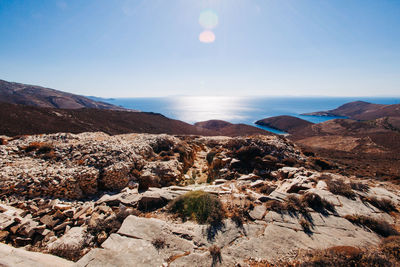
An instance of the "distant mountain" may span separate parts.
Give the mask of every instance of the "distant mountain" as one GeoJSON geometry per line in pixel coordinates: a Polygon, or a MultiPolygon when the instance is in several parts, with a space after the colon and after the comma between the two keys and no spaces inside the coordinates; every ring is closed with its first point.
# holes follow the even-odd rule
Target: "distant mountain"
{"type": "Polygon", "coordinates": [[[384,117],[400,117],[400,104],[389,105],[379,104],[374,104],[362,101],[354,101],[356,102],[351,102],[343,105],[335,109],[327,111],[322,111],[303,114],[304,115],[330,116],[340,116],[347,117],[351,119],[360,120],[373,120],[384,117]]]}
{"type": "Polygon", "coordinates": [[[261,135],[275,135],[272,133],[256,127],[245,124],[233,124],[225,121],[219,120],[211,120],[207,121],[199,122],[195,123],[195,126],[203,128],[208,130],[215,131],[219,133],[219,135],[230,136],[256,135],[260,134],[261,135]]]}
{"type": "Polygon", "coordinates": [[[68,109],[93,108],[102,109],[123,110],[123,108],[103,102],[93,100],[83,96],[73,94],[60,91],[54,89],[46,88],[38,86],[4,81],[5,80],[0,80],[0,101],[15,104],[19,104],[40,107],[68,109]]]}
{"type": "Polygon", "coordinates": [[[257,126],[258,125],[265,126],[282,131],[289,133],[293,133],[299,131],[300,129],[313,124],[313,123],[310,122],[296,117],[283,115],[284,116],[278,116],[267,118],[260,120],[256,121],[257,126]]]}

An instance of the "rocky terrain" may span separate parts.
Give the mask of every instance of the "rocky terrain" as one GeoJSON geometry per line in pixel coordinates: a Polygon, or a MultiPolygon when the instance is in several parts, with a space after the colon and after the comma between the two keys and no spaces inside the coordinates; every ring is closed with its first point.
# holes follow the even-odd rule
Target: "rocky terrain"
{"type": "Polygon", "coordinates": [[[197,128],[198,127],[213,131],[218,133],[218,135],[225,136],[234,136],[255,135],[259,134],[266,135],[274,135],[273,133],[265,131],[265,130],[250,125],[244,124],[235,124],[228,122],[220,120],[210,120],[208,121],[198,122],[194,124],[197,128]]]}
{"type": "Polygon", "coordinates": [[[387,105],[381,104],[376,104],[370,103],[363,101],[357,101],[353,102],[347,103],[333,110],[316,112],[308,113],[302,115],[332,116],[338,116],[347,117],[351,119],[358,120],[373,120],[384,117],[400,117],[400,104],[387,105]]]}
{"type": "Polygon", "coordinates": [[[398,266],[400,242],[399,233],[399,187],[391,183],[363,177],[338,175],[336,167],[323,159],[305,155],[296,145],[281,136],[217,137],[138,134],[110,135],[98,132],[76,134],[63,133],[14,137],[1,136],[0,142],[0,240],[0,265],[11,266],[268,266],[315,266],[328,261],[345,265],[353,260],[364,266],[398,266]]]}
{"type": "Polygon", "coordinates": [[[102,102],[92,100],[86,97],[39,86],[3,81],[5,80],[0,80],[0,98],[1,102],[16,104],[20,104],[38,107],[56,108],[65,109],[97,108],[100,109],[125,110],[117,106],[102,102]]]}
{"type": "Polygon", "coordinates": [[[310,122],[296,117],[284,115],[282,116],[278,116],[267,118],[260,120],[256,121],[255,124],[263,126],[266,126],[275,129],[289,133],[294,133],[298,132],[304,128],[311,125],[314,124],[310,122]]]}

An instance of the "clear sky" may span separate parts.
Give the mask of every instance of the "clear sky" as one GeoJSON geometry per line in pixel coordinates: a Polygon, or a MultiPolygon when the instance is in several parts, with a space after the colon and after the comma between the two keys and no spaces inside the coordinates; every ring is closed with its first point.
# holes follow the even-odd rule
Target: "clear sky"
{"type": "Polygon", "coordinates": [[[40,85],[80,94],[107,97],[163,96],[170,95],[267,95],[394,96],[400,96],[400,0],[126,0],[24,0],[0,0],[0,79],[40,85]]]}

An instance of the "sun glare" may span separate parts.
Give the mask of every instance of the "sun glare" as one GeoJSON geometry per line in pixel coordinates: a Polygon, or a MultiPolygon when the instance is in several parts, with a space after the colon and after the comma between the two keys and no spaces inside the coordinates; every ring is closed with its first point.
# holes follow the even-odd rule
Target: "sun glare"
{"type": "Polygon", "coordinates": [[[214,32],[211,30],[217,27],[219,20],[217,13],[214,10],[210,9],[206,9],[200,13],[199,20],[199,24],[204,28],[204,32],[200,33],[199,38],[200,42],[205,43],[212,43],[214,42],[216,38],[214,32]]]}
{"type": "Polygon", "coordinates": [[[204,31],[199,35],[199,38],[200,42],[205,43],[212,43],[214,42],[216,37],[215,38],[215,34],[211,31],[208,30],[204,31]]]}

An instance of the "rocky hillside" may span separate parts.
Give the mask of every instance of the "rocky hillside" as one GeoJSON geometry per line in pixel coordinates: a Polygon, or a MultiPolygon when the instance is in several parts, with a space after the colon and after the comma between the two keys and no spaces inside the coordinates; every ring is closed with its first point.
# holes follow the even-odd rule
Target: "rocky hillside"
{"type": "Polygon", "coordinates": [[[282,116],[278,116],[267,118],[260,120],[256,121],[257,126],[258,125],[265,126],[282,131],[289,133],[295,133],[299,131],[303,128],[311,125],[314,124],[310,122],[296,117],[284,115],[282,116]]]}
{"type": "Polygon", "coordinates": [[[325,262],[334,262],[343,267],[355,261],[361,266],[379,262],[381,266],[396,266],[400,260],[397,253],[400,247],[398,210],[400,202],[399,188],[391,183],[340,175],[328,171],[329,167],[323,159],[305,156],[293,143],[279,136],[227,137],[177,136],[165,135],[131,134],[110,136],[103,133],[59,134],[25,136],[17,138],[2,137],[0,148],[0,241],[0,264],[7,266],[52,266],[56,263],[61,266],[235,266],[298,266],[299,262],[307,266],[326,266],[325,262]]]}
{"type": "Polygon", "coordinates": [[[351,102],[343,105],[333,110],[308,113],[304,114],[305,115],[330,116],[341,116],[356,120],[372,120],[384,117],[400,117],[400,104],[388,105],[378,104],[374,104],[362,101],[354,101],[356,102],[351,102]]]}
{"type": "Polygon", "coordinates": [[[33,85],[30,85],[0,80],[0,101],[8,103],[26,105],[38,107],[56,108],[65,109],[73,109],[90,108],[105,109],[122,110],[124,109],[107,103],[92,100],[86,97],[56,90],[33,85]]]}
{"type": "Polygon", "coordinates": [[[264,130],[250,125],[244,124],[233,124],[225,121],[219,120],[210,120],[208,121],[198,122],[194,124],[195,126],[203,128],[209,130],[217,132],[221,135],[224,136],[234,136],[255,135],[275,135],[272,133],[264,130]]]}

